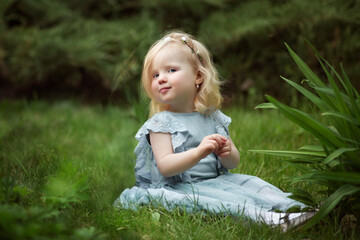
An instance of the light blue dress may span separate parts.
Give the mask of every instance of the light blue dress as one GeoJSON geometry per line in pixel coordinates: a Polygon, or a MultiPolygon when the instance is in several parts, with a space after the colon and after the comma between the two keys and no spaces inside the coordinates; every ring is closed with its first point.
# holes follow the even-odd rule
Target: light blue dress
{"type": "Polygon", "coordinates": [[[136,209],[138,206],[152,204],[156,206],[161,205],[170,211],[178,207],[190,213],[200,211],[218,214],[224,214],[236,216],[243,215],[257,221],[261,221],[270,224],[280,224],[284,215],[273,211],[277,210],[284,211],[294,206],[306,207],[304,205],[287,197],[289,194],[283,192],[279,189],[255,176],[229,173],[227,169],[223,167],[217,155],[213,154],[208,155],[192,168],[181,174],[168,178],[161,175],[156,165],[149,138],[149,132],[170,133],[174,153],[186,151],[198,146],[204,137],[216,133],[229,138],[228,129],[231,119],[218,110],[211,114],[189,113],[176,113],[165,111],[158,113],[144,123],[135,136],[139,142],[135,150],[136,158],[135,174],[136,180],[136,186],[124,190],[114,204],[116,207],[136,209]]]}

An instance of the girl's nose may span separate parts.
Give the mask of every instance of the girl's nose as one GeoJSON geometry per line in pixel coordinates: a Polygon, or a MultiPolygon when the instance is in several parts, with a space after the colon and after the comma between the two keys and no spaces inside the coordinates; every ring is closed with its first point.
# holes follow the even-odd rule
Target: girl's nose
{"type": "Polygon", "coordinates": [[[167,77],[164,75],[160,75],[158,79],[158,83],[161,84],[168,82],[167,81],[167,77]]]}

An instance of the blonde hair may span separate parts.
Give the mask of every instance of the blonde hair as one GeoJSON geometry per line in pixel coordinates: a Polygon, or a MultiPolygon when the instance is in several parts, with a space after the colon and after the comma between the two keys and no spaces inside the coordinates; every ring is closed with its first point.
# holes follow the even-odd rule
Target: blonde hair
{"type": "Polygon", "coordinates": [[[221,107],[222,97],[220,91],[220,87],[221,83],[219,79],[217,71],[213,63],[210,53],[205,46],[190,35],[179,31],[174,31],[168,33],[162,38],[155,42],[150,48],[145,57],[144,62],[141,80],[142,86],[150,100],[150,117],[157,113],[168,109],[168,105],[165,105],[156,101],[152,95],[151,86],[152,77],[151,72],[153,60],[162,48],[170,43],[178,44],[180,46],[184,48],[188,48],[189,59],[193,65],[195,72],[199,71],[203,78],[203,80],[194,101],[195,111],[202,113],[210,113],[221,107]],[[182,37],[186,37],[186,43],[183,42],[182,37]]]}

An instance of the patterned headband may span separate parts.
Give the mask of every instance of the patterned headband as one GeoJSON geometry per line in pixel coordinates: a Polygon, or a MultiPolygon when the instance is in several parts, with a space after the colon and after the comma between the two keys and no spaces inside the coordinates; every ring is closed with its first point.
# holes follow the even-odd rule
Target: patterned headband
{"type": "MultiPolygon", "coordinates": [[[[196,54],[202,64],[202,58],[198,50],[195,52],[194,48],[190,45],[186,37],[184,36],[181,37],[181,42],[186,45],[191,49],[192,54],[196,54]]],[[[169,36],[163,39],[164,41],[168,41],[174,38],[171,37],[169,36]]]]}

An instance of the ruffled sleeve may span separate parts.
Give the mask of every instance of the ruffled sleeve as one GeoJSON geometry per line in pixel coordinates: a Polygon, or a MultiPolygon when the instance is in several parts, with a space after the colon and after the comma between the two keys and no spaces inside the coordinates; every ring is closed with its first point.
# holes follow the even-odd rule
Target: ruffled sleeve
{"type": "MultiPolygon", "coordinates": [[[[228,138],[230,137],[229,132],[229,126],[231,122],[231,118],[222,113],[220,110],[218,110],[213,113],[212,112],[212,117],[215,124],[215,128],[216,132],[217,133],[228,138]]],[[[221,162],[218,158],[217,169],[218,167],[218,172],[221,174],[227,173],[228,171],[221,163],[221,162]]]]}
{"type": "Polygon", "coordinates": [[[229,138],[229,126],[231,122],[231,118],[222,113],[219,109],[212,114],[213,119],[215,123],[215,128],[217,133],[228,138],[229,138]]]}
{"type": "Polygon", "coordinates": [[[191,177],[187,172],[168,178],[162,176],[157,167],[150,143],[149,136],[150,131],[154,132],[169,133],[171,134],[172,144],[174,153],[176,153],[184,151],[184,143],[187,139],[189,135],[189,131],[168,112],[164,111],[157,114],[144,123],[144,125],[140,128],[135,137],[139,142],[135,149],[136,161],[135,169],[136,185],[143,188],[158,188],[166,186],[171,186],[179,182],[191,182],[191,177]]]}

